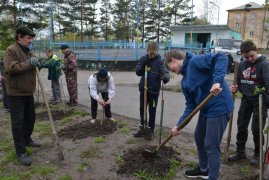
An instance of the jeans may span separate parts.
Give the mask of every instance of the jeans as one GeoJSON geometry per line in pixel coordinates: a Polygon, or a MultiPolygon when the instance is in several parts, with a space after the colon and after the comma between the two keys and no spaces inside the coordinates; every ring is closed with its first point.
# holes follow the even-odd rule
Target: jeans
{"type": "Polygon", "coordinates": [[[9,101],[10,105],[10,113],[11,117],[12,131],[16,153],[18,155],[20,155],[26,152],[26,150],[25,145],[26,145],[30,142],[32,133],[33,131],[35,120],[35,113],[34,100],[33,96],[8,96],[9,101]]]}
{"type": "MultiPolygon", "coordinates": [[[[148,123],[147,127],[148,125],[153,131],[155,127],[155,125],[156,112],[158,101],[158,95],[149,95],[148,93],[147,98],[147,104],[149,108],[149,119],[148,123]]],[[[140,111],[141,125],[144,125],[144,93],[142,92],[140,92],[140,111]]]]}
{"type": "MultiPolygon", "coordinates": [[[[96,119],[97,115],[97,111],[98,103],[96,100],[91,97],[91,111],[92,119],[96,119]]],[[[105,112],[105,116],[108,118],[111,118],[112,117],[111,112],[111,108],[110,103],[108,106],[107,104],[104,108],[105,112]]],[[[103,92],[101,94],[103,99],[105,100],[103,101],[107,101],[108,99],[108,92],[103,92]]]]}
{"type": "Polygon", "coordinates": [[[206,117],[204,115],[200,113],[194,135],[198,151],[199,160],[199,164],[201,171],[205,171],[209,170],[209,178],[210,180],[214,180],[218,179],[220,170],[221,153],[220,146],[224,131],[225,131],[227,124],[229,120],[230,114],[225,114],[214,118],[206,117]]]}
{"type": "Polygon", "coordinates": [[[51,85],[53,97],[54,100],[57,101],[61,100],[61,93],[60,88],[59,79],[52,79],[51,81],[51,85]]]}

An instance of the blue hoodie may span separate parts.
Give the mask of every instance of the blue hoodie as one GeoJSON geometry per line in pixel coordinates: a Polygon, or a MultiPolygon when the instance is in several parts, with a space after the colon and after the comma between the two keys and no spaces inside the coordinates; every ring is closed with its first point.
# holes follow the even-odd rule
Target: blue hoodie
{"type": "Polygon", "coordinates": [[[227,84],[224,78],[226,74],[228,62],[228,59],[226,55],[221,53],[214,54],[210,54],[194,55],[187,53],[183,64],[181,73],[183,77],[181,83],[182,88],[186,101],[186,107],[184,112],[182,116],[178,121],[177,126],[182,123],[185,118],[209,95],[211,87],[215,83],[220,83],[222,90],[219,94],[211,99],[200,111],[204,116],[209,117],[217,117],[224,114],[231,112],[234,108],[231,93],[227,84]]]}

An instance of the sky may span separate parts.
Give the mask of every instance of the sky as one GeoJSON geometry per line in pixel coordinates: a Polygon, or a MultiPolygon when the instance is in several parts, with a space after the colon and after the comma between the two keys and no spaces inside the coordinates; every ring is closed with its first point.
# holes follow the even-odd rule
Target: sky
{"type": "MultiPolygon", "coordinates": [[[[261,5],[265,3],[265,0],[222,0],[222,3],[219,5],[220,7],[219,24],[227,24],[227,20],[228,14],[227,10],[232,9],[239,6],[244,5],[250,2],[254,2],[261,5]]],[[[200,0],[193,0],[193,4],[195,5],[194,10],[195,13],[194,16],[199,16],[198,10],[199,4],[201,4],[202,1],[200,0]]],[[[216,19],[213,23],[213,24],[217,24],[217,13],[216,15],[216,19]]]]}

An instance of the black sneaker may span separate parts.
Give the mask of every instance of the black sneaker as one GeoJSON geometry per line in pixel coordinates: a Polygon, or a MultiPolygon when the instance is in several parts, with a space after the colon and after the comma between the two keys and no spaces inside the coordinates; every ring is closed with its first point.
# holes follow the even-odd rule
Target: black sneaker
{"type": "Polygon", "coordinates": [[[199,165],[198,167],[192,170],[189,170],[185,172],[185,176],[189,178],[199,178],[206,179],[210,178],[208,176],[208,170],[205,172],[203,172],[201,171],[199,165]]]}
{"type": "Polygon", "coordinates": [[[258,156],[260,155],[254,154],[250,161],[250,164],[253,165],[258,165],[259,163],[260,158],[259,160],[260,157],[258,156]]]}
{"type": "Polygon", "coordinates": [[[135,138],[136,137],[142,137],[143,136],[143,132],[140,128],[136,133],[133,134],[135,138]]]}
{"type": "Polygon", "coordinates": [[[41,147],[41,144],[38,143],[33,141],[34,140],[29,140],[31,141],[27,144],[26,145],[26,146],[31,147],[41,147]]]}
{"type": "Polygon", "coordinates": [[[242,153],[240,152],[236,152],[236,153],[229,156],[228,157],[228,161],[230,162],[234,162],[244,159],[246,159],[246,155],[243,151],[242,153]]]}
{"type": "Polygon", "coordinates": [[[31,158],[24,153],[25,154],[18,155],[18,157],[20,164],[27,166],[30,166],[32,162],[31,158]]]}

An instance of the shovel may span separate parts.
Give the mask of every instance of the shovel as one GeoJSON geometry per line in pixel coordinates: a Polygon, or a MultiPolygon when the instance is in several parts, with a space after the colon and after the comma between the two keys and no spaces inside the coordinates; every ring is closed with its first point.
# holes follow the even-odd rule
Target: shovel
{"type": "Polygon", "coordinates": [[[48,102],[47,97],[46,97],[44,88],[40,75],[39,70],[40,69],[36,68],[37,78],[38,76],[38,81],[40,85],[42,94],[47,108],[48,113],[51,126],[53,133],[55,137],[57,146],[59,151],[59,156],[61,160],[64,160],[64,156],[63,149],[60,143],[54,123],[51,112],[48,102]]]}
{"type": "MultiPolygon", "coordinates": [[[[207,103],[213,96],[213,95],[211,92],[189,115],[178,127],[177,125],[177,128],[178,132],[180,130],[188,124],[192,118],[203,106],[207,104],[207,103]]],[[[142,156],[146,158],[149,157],[155,157],[157,154],[158,150],[166,144],[173,136],[172,132],[169,137],[168,137],[159,145],[157,147],[154,151],[151,151],[146,149],[142,152],[142,156]]]]}
{"type": "Polygon", "coordinates": [[[145,65],[145,70],[144,85],[144,122],[143,127],[144,133],[143,131],[144,137],[145,139],[150,140],[151,140],[152,136],[151,138],[151,131],[149,126],[148,128],[147,115],[147,98],[148,84],[147,80],[148,76],[148,67],[149,66],[145,65]]]}
{"type": "Polygon", "coordinates": [[[163,122],[163,118],[164,106],[164,102],[163,91],[164,87],[163,86],[164,86],[162,82],[162,89],[161,95],[162,93],[161,100],[161,108],[160,123],[160,127],[159,142],[159,146],[161,144],[162,132],[163,127],[162,126],[163,122]]]}

